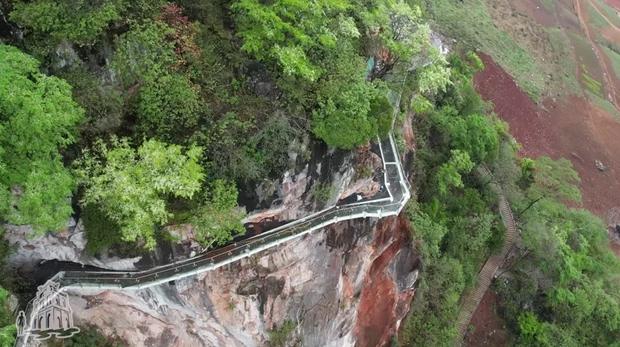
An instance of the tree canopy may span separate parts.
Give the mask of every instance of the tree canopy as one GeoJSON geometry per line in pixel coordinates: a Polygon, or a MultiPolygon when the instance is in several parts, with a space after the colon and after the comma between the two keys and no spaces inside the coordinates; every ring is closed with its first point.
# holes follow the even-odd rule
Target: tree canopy
{"type": "Polygon", "coordinates": [[[0,182],[2,193],[1,208],[10,222],[18,224],[31,224],[38,230],[57,230],[65,224],[72,212],[70,200],[74,187],[73,177],[63,164],[61,151],[75,141],[76,127],[83,118],[84,112],[72,99],[71,88],[66,82],[58,78],[47,76],[39,72],[39,62],[13,46],[0,45],[0,126],[0,182]]]}
{"type": "Polygon", "coordinates": [[[148,249],[155,246],[154,228],[167,222],[171,214],[167,207],[167,197],[174,197],[190,199],[201,189],[204,173],[198,162],[203,151],[197,147],[191,147],[184,152],[182,146],[170,145],[154,140],[148,140],[135,151],[126,139],[112,141],[111,147],[100,141],[95,151],[86,151],[78,166],[78,173],[85,188],[82,204],[86,205],[91,204],[99,206],[108,217],[119,225],[123,240],[128,242],[143,241],[148,249]]]}
{"type": "Polygon", "coordinates": [[[197,240],[205,247],[220,246],[233,239],[233,237],[244,233],[245,229],[241,221],[245,213],[238,208],[237,204],[238,192],[236,186],[232,183],[219,179],[212,182],[207,189],[203,200],[190,219],[190,223],[194,226],[196,233],[197,240]]]}

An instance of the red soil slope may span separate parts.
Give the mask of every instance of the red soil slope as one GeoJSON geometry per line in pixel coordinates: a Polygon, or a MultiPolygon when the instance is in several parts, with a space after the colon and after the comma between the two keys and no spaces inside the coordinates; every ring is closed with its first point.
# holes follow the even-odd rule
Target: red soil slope
{"type": "Polygon", "coordinates": [[[473,333],[467,335],[465,339],[465,345],[469,347],[477,347],[490,346],[497,347],[509,345],[509,337],[504,322],[498,314],[496,310],[498,306],[498,297],[492,290],[488,290],[485,294],[476,311],[470,323],[476,328],[473,333]]]}
{"type": "Polygon", "coordinates": [[[571,160],[582,179],[581,186],[584,207],[604,218],[611,208],[620,204],[620,122],[581,97],[572,97],[561,100],[547,100],[540,106],[536,105],[520,90],[511,77],[486,55],[482,55],[486,68],[475,77],[476,87],[485,100],[493,101],[495,108],[495,112],[510,125],[510,132],[523,146],[521,154],[532,157],[547,155],[553,158],[564,157],[571,160]],[[601,160],[609,169],[601,173],[595,166],[595,160],[601,160]]]}
{"type": "Polygon", "coordinates": [[[617,9],[618,10],[620,10],[620,0],[605,0],[605,2],[609,4],[611,6],[617,9]]]}

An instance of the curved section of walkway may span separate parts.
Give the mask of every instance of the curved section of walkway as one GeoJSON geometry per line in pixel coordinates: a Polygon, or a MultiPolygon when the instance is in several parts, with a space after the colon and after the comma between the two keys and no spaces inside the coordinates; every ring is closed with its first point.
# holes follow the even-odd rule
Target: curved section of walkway
{"type": "MultiPolygon", "coordinates": [[[[195,257],[142,271],[60,271],[49,280],[58,283],[60,287],[56,295],[68,289],[77,288],[116,289],[143,289],[216,269],[225,265],[253,255],[293,239],[338,222],[360,218],[379,218],[398,215],[410,198],[410,189],[391,133],[386,139],[379,141],[384,173],[384,183],[390,197],[332,207],[258,235],[218,249],[199,254],[195,257]]],[[[31,302],[25,310],[28,321],[27,326],[33,326],[33,318],[37,312],[51,302],[54,296],[50,296],[47,301],[38,303],[35,308],[31,302]]],[[[25,345],[30,336],[25,335],[16,341],[17,346],[25,345]]]]}
{"type": "MultiPolygon", "coordinates": [[[[463,340],[472,317],[493,279],[495,274],[504,261],[514,243],[517,233],[517,229],[510,205],[506,198],[500,185],[491,180],[491,184],[499,198],[498,204],[501,217],[506,230],[504,241],[501,251],[497,254],[489,257],[478,275],[476,286],[463,296],[461,307],[457,321],[458,334],[456,344],[458,346],[462,345],[463,340]]],[[[482,175],[492,180],[493,176],[488,169],[482,167],[481,171],[482,175]]]]}

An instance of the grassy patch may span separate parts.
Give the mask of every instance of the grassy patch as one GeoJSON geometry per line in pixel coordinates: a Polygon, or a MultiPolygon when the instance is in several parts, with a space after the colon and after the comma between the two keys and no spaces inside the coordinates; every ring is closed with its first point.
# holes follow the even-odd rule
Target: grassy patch
{"type": "Polygon", "coordinates": [[[549,40],[554,52],[558,55],[557,68],[559,76],[557,76],[561,81],[562,84],[568,92],[580,92],[580,87],[576,75],[577,65],[573,58],[573,53],[570,47],[571,43],[569,38],[561,29],[555,28],[546,28],[549,40]]]}
{"type": "Polygon", "coordinates": [[[587,91],[596,95],[601,96],[603,95],[602,83],[599,81],[595,79],[588,73],[587,69],[583,64],[582,67],[583,72],[581,76],[582,78],[582,82],[587,91]]]}
{"type": "Polygon", "coordinates": [[[427,9],[438,27],[437,29],[450,37],[459,38],[467,48],[478,48],[492,56],[494,60],[508,71],[517,81],[523,90],[536,100],[540,99],[545,89],[545,73],[532,56],[524,49],[508,34],[500,30],[494,23],[483,0],[466,0],[462,1],[446,0],[426,0],[427,9]]]}
{"type": "Polygon", "coordinates": [[[613,8],[603,1],[597,0],[593,0],[596,4],[599,9],[603,12],[606,18],[616,26],[620,27],[620,16],[619,16],[617,11],[613,8]]]}
{"type": "Polygon", "coordinates": [[[589,2],[586,6],[587,8],[589,19],[589,23],[593,25],[594,28],[601,29],[608,27],[609,25],[607,21],[601,15],[589,2]]]}
{"type": "Polygon", "coordinates": [[[602,46],[602,47],[605,52],[605,53],[609,58],[612,64],[613,69],[616,76],[620,76],[620,54],[614,50],[606,46],[602,46]]]}
{"type": "Polygon", "coordinates": [[[555,11],[555,1],[553,0],[541,0],[541,4],[542,4],[546,11],[551,12],[555,11]]]}
{"type": "Polygon", "coordinates": [[[588,91],[587,90],[587,95],[589,96],[591,100],[594,104],[613,116],[614,117],[618,120],[620,120],[620,111],[618,111],[612,103],[608,100],[607,99],[595,94],[588,91]]]}
{"type": "Polygon", "coordinates": [[[279,347],[284,346],[289,339],[291,334],[296,328],[296,324],[293,321],[287,320],[280,326],[268,332],[269,338],[269,345],[272,347],[279,347]]]}

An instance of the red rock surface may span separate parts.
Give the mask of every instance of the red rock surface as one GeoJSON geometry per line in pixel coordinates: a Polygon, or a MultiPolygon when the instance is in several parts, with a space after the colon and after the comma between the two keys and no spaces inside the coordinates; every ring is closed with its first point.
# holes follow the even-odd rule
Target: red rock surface
{"type": "Polygon", "coordinates": [[[357,313],[357,323],[355,329],[355,334],[357,338],[357,346],[363,347],[388,346],[392,336],[396,334],[400,322],[408,311],[414,291],[410,290],[399,292],[389,268],[396,255],[404,247],[408,247],[410,228],[408,221],[400,216],[394,223],[382,223],[377,227],[373,254],[375,257],[366,277],[362,291],[357,313]]]}

